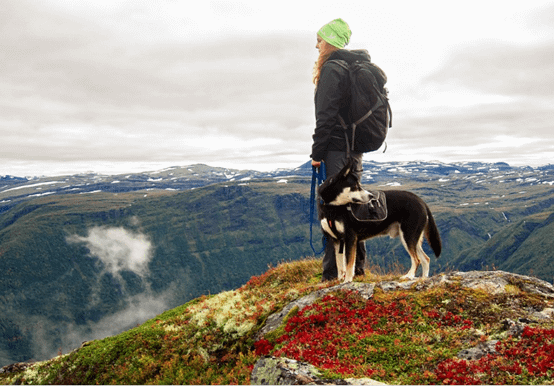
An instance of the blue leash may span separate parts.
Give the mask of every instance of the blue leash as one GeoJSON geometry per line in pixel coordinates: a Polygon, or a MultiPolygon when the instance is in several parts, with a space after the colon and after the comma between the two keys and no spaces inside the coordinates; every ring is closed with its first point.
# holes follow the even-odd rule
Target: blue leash
{"type": "Polygon", "coordinates": [[[310,245],[315,255],[317,255],[321,253],[325,250],[327,239],[325,236],[323,239],[323,247],[318,253],[315,249],[313,242],[313,233],[312,228],[314,221],[314,215],[316,204],[315,200],[316,198],[316,186],[319,186],[326,178],[326,171],[325,164],[322,162],[319,168],[312,166],[313,171],[312,174],[311,188],[310,201],[310,245]]]}

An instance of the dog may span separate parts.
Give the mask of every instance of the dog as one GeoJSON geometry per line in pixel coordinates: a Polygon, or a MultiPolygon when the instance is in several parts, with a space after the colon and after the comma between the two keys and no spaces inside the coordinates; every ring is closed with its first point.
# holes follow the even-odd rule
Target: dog
{"type": "Polygon", "coordinates": [[[323,233],[327,236],[327,240],[334,242],[338,274],[338,278],[344,282],[351,282],[354,276],[356,256],[356,246],[357,242],[380,236],[400,237],[403,245],[411,258],[411,269],[401,278],[414,279],[418,266],[422,265],[422,277],[427,278],[429,273],[430,259],[422,248],[423,238],[426,238],[436,257],[440,256],[442,245],[440,236],[434,218],[427,204],[419,197],[411,192],[399,190],[390,190],[379,192],[385,195],[387,215],[385,219],[374,221],[361,221],[352,215],[351,204],[366,204],[375,198],[373,194],[363,189],[358,179],[352,172],[353,163],[350,159],[339,173],[325,180],[318,189],[319,201],[318,206],[319,218],[323,233]]]}

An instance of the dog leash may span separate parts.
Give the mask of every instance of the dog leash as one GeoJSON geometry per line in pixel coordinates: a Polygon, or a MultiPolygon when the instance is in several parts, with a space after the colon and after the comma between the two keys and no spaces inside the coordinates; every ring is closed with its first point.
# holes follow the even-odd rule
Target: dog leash
{"type": "Polygon", "coordinates": [[[326,178],[326,171],[325,164],[322,162],[319,168],[312,166],[312,179],[311,183],[310,204],[310,245],[315,255],[322,253],[325,249],[327,240],[326,236],[323,237],[323,247],[318,253],[315,249],[313,242],[313,233],[312,226],[313,228],[315,209],[316,205],[316,186],[319,186],[326,178]]]}

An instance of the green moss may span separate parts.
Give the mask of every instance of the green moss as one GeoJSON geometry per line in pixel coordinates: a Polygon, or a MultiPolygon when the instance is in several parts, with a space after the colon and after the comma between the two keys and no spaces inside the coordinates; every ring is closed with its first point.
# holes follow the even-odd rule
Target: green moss
{"type": "MultiPolygon", "coordinates": [[[[270,314],[281,309],[290,302],[304,295],[333,284],[322,284],[316,279],[321,271],[321,262],[313,258],[289,263],[283,263],[252,279],[239,289],[212,296],[204,296],[174,309],[167,311],[136,328],[106,339],[89,342],[77,351],[36,364],[18,373],[0,375],[0,383],[127,384],[213,384],[249,384],[252,367],[258,358],[254,350],[254,337],[270,314]]],[[[490,295],[481,290],[463,288],[456,283],[419,291],[414,290],[384,292],[376,286],[372,300],[380,311],[371,323],[358,318],[355,322],[340,326],[340,330],[350,330],[345,347],[340,347],[339,359],[348,358],[348,362],[360,366],[353,374],[359,377],[367,375],[368,364],[374,366],[372,378],[391,383],[421,383],[434,381],[430,375],[440,361],[454,357],[462,348],[471,348],[490,337],[507,338],[499,323],[506,318],[516,319],[529,309],[540,310],[547,306],[554,306],[553,302],[538,295],[530,295],[519,290],[502,294],[490,295]],[[377,334],[367,333],[370,329],[390,332],[377,334]],[[473,323],[464,329],[465,319],[473,323]],[[403,317],[392,318],[396,314],[403,317]]],[[[321,313],[326,316],[338,311],[324,302],[350,300],[350,309],[361,309],[368,303],[358,295],[337,291],[325,301],[321,299],[314,304],[314,308],[304,314],[296,306],[289,311],[278,328],[264,337],[274,345],[285,333],[285,326],[302,315],[316,317],[321,313]]],[[[327,378],[344,378],[344,373],[327,370],[321,376],[327,378]]],[[[284,347],[282,343],[274,347],[274,351],[284,347]]]]}

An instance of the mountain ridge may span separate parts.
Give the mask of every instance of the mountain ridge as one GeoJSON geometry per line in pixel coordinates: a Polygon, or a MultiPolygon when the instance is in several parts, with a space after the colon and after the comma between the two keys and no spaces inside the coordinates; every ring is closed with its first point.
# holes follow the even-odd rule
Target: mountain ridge
{"type": "MultiPolygon", "coordinates": [[[[311,166],[309,162],[294,168],[282,169],[266,172],[251,170],[239,170],[198,164],[165,168],[160,170],[110,175],[106,174],[87,173],[53,177],[34,177],[30,178],[10,176],[0,177],[0,203],[5,204],[11,199],[53,194],[82,193],[96,192],[102,190],[115,193],[148,189],[169,189],[182,190],[202,187],[213,183],[230,182],[246,182],[253,179],[311,177],[311,166]]],[[[441,162],[382,162],[364,161],[363,183],[379,183],[405,177],[415,180],[427,180],[432,176],[445,176],[460,174],[475,178],[480,175],[489,179],[498,179],[504,177],[511,180],[515,179],[522,184],[535,183],[554,184],[554,165],[550,164],[536,167],[527,166],[513,167],[503,162],[492,163],[472,162],[445,163],[441,162]]]]}

